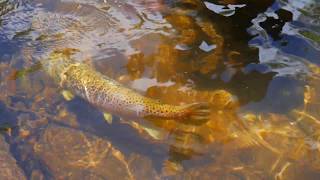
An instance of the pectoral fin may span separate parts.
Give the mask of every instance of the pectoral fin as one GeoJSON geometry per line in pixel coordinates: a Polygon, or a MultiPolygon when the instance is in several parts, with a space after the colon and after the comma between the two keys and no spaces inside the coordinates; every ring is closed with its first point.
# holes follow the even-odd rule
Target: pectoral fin
{"type": "Polygon", "coordinates": [[[62,95],[66,101],[70,101],[74,99],[75,96],[69,91],[67,90],[62,90],[61,95],[62,93],[62,95]]]}

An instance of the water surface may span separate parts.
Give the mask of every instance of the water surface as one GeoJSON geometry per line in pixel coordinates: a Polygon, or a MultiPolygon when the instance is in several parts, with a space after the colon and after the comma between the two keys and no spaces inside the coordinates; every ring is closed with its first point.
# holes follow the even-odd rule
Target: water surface
{"type": "Polygon", "coordinates": [[[11,152],[27,179],[116,179],[190,179],[319,179],[319,101],[320,13],[320,3],[312,0],[264,0],[259,2],[248,0],[219,1],[181,0],[120,1],[48,0],[6,0],[0,2],[0,123],[11,152]],[[72,99],[64,98],[60,87],[37,65],[57,50],[71,55],[80,63],[86,63],[101,73],[144,95],[175,105],[204,101],[210,103],[211,113],[209,121],[204,123],[179,122],[174,120],[157,119],[153,120],[123,119],[114,114],[111,122],[107,122],[100,110],[78,97],[72,99]]]}

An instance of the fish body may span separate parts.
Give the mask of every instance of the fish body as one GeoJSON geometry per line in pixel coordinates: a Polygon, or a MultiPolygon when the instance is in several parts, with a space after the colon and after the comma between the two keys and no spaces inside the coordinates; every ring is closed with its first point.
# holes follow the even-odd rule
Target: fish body
{"type": "Polygon", "coordinates": [[[61,87],[67,89],[77,95],[105,111],[124,117],[131,117],[144,118],[151,117],[171,119],[182,119],[188,117],[197,120],[206,120],[209,113],[208,106],[204,103],[197,103],[180,106],[162,103],[157,100],[151,98],[145,97],[133,90],[125,87],[114,80],[98,72],[89,65],[73,60],[71,57],[60,52],[56,52],[51,54],[49,58],[43,62],[43,68],[61,87]]]}

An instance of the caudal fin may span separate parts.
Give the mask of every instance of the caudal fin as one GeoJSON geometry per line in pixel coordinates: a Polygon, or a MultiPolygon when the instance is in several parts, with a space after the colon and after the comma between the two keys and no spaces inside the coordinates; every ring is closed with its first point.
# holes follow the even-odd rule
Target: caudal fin
{"type": "Polygon", "coordinates": [[[209,119],[210,112],[210,108],[208,103],[192,103],[194,104],[190,104],[186,105],[183,107],[186,114],[183,123],[189,124],[193,124],[197,125],[202,124],[208,121],[209,119]]]}

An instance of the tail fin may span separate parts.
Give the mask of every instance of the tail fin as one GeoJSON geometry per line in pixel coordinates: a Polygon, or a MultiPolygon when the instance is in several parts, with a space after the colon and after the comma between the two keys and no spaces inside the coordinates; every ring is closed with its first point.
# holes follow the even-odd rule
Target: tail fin
{"type": "Polygon", "coordinates": [[[205,103],[201,102],[202,103],[195,103],[186,105],[183,107],[183,111],[184,111],[186,115],[184,118],[185,120],[182,122],[186,124],[190,124],[199,125],[205,123],[209,120],[210,110],[209,103],[205,103]]]}

